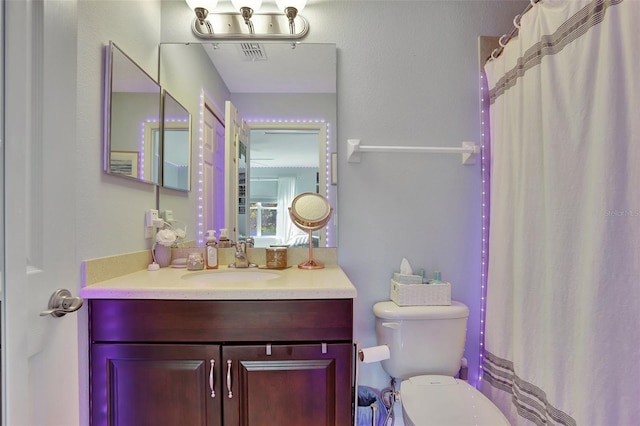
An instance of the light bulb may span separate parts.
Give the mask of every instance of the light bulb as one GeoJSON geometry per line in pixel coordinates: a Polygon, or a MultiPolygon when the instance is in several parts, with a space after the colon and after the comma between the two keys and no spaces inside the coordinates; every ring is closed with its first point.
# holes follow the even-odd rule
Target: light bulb
{"type": "Polygon", "coordinates": [[[191,9],[195,11],[196,8],[203,8],[207,10],[208,12],[212,12],[215,8],[217,6],[218,0],[185,0],[187,4],[191,9]]]}
{"type": "Polygon", "coordinates": [[[299,14],[302,11],[306,4],[306,0],[276,0],[276,4],[279,10],[283,12],[288,8],[291,7],[295,8],[299,14]]]}
{"type": "Polygon", "coordinates": [[[262,4],[262,0],[232,0],[232,4],[235,9],[237,10],[241,10],[241,8],[246,7],[251,9],[255,12],[257,12],[261,6],[262,4]]]}

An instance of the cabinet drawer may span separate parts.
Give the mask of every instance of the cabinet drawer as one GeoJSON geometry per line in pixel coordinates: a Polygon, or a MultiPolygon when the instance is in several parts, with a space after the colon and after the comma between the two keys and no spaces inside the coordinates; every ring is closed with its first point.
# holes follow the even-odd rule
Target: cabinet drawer
{"type": "Polygon", "coordinates": [[[89,302],[90,314],[90,335],[93,342],[237,342],[352,341],[353,299],[312,300],[220,301],[198,300],[146,300],[94,299],[89,302]]]}

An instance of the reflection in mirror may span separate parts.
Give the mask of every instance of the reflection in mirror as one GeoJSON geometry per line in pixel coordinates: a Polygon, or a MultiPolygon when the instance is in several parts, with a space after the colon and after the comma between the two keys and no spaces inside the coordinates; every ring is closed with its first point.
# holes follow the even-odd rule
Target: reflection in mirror
{"type": "MultiPolygon", "coordinates": [[[[231,101],[251,128],[257,123],[271,123],[275,130],[292,131],[290,124],[295,123],[303,126],[298,133],[303,134],[309,130],[303,127],[309,124],[325,128],[313,139],[317,141],[311,151],[317,163],[317,182],[310,188],[296,189],[296,193],[307,191],[318,192],[327,197],[335,210],[337,204],[337,184],[327,181],[328,158],[336,149],[336,44],[296,43],[295,48],[288,42],[245,43],[223,42],[219,43],[163,43],[160,47],[160,80],[163,87],[175,95],[198,120],[192,134],[192,177],[194,186],[187,200],[163,190],[159,192],[159,210],[182,211],[180,218],[194,217],[196,221],[191,229],[196,229],[198,242],[202,244],[206,230],[226,227],[227,223],[238,224],[237,236],[251,235],[251,218],[224,219],[230,211],[240,212],[238,192],[225,189],[223,177],[228,173],[229,164],[224,161],[225,152],[231,152],[232,147],[225,146],[225,136],[230,130],[225,127],[225,101],[231,101]]],[[[252,145],[255,141],[248,137],[248,166],[245,177],[249,176],[245,186],[246,201],[253,203],[254,185],[260,171],[254,169],[252,154],[259,158],[269,158],[269,145],[263,145],[262,152],[254,155],[252,145]]],[[[335,247],[337,242],[335,211],[324,237],[319,242],[320,246],[335,247]]],[[[289,221],[289,227],[295,230],[285,209],[280,217],[289,221]]],[[[245,210],[251,214],[250,204],[245,210]]]]}
{"type": "MultiPolygon", "coordinates": [[[[294,227],[287,210],[296,195],[302,193],[318,193],[325,197],[327,190],[326,173],[320,172],[326,170],[326,125],[322,123],[295,123],[251,122],[250,127],[250,234],[253,238],[257,247],[267,247],[271,245],[286,245],[290,247],[307,247],[309,240],[307,231],[294,227]]],[[[327,228],[323,228],[314,235],[312,242],[314,246],[327,247],[327,228]]]]}
{"type": "Polygon", "coordinates": [[[248,188],[247,178],[250,176],[248,168],[249,165],[247,148],[246,144],[241,141],[240,140],[238,148],[237,160],[238,176],[238,212],[237,210],[238,235],[247,236],[248,218],[248,201],[249,203],[247,187],[248,188]]]}
{"type": "Polygon", "coordinates": [[[104,150],[104,170],[110,174],[154,184],[159,184],[159,147],[157,134],[160,118],[161,89],[159,84],[112,42],[106,47],[105,94],[105,132],[103,144],[104,150]]]}
{"type": "Polygon", "coordinates": [[[162,156],[163,160],[162,173],[163,177],[162,182],[163,187],[168,188],[185,191],[190,191],[190,185],[191,127],[191,115],[170,93],[165,90],[163,94],[163,145],[162,156]]]}

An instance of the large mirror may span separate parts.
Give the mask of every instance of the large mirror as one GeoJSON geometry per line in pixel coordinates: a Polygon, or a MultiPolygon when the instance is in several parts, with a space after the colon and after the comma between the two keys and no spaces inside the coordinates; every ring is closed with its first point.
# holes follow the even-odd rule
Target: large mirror
{"type": "MultiPolygon", "coordinates": [[[[283,244],[305,247],[308,240],[292,225],[287,209],[292,199],[301,192],[317,192],[328,198],[332,206],[337,207],[337,182],[331,178],[332,160],[336,151],[336,44],[293,44],[289,42],[249,43],[220,43],[163,43],[160,47],[160,80],[162,87],[179,96],[191,114],[200,118],[193,129],[192,177],[199,176],[198,189],[192,187],[192,192],[202,193],[202,204],[194,196],[186,200],[161,190],[159,200],[159,210],[182,211],[181,221],[188,214],[202,222],[194,223],[198,239],[208,229],[220,229],[231,223],[235,229],[229,231],[238,238],[256,236],[256,247],[283,244]],[[247,155],[237,159],[237,148],[225,143],[225,134],[230,132],[229,123],[225,124],[225,102],[230,100],[241,116],[238,121],[246,124],[248,130],[247,155]],[[233,165],[224,159],[236,151],[235,161],[248,160],[243,171],[241,161],[234,165],[236,171],[244,174],[231,179],[224,177],[233,165]],[[238,184],[244,177],[243,188],[230,190],[224,181],[238,184]],[[245,209],[238,209],[240,201],[247,201],[245,209]],[[247,200],[237,196],[240,190],[247,200]]],[[[317,241],[320,247],[335,247],[337,242],[335,214],[317,241]]]]}
{"type": "Polygon", "coordinates": [[[189,192],[191,183],[190,174],[191,152],[191,115],[188,110],[177,101],[168,91],[163,90],[163,126],[162,130],[163,134],[162,143],[162,187],[189,192]]]}
{"type": "Polygon", "coordinates": [[[109,174],[153,184],[159,184],[159,165],[160,151],[158,129],[160,125],[161,91],[160,85],[117,46],[111,41],[106,48],[105,92],[104,157],[104,170],[109,174]]]}

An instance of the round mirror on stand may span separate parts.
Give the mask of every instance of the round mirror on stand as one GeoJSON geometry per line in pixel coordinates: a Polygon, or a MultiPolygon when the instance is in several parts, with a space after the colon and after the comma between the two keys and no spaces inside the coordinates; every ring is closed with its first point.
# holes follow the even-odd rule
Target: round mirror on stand
{"type": "Polygon", "coordinates": [[[313,237],[312,233],[320,229],[326,225],[330,219],[333,209],[327,199],[318,193],[306,192],[296,196],[293,200],[289,212],[292,220],[295,225],[302,230],[308,232],[309,254],[308,260],[298,265],[299,269],[320,269],[325,268],[323,264],[313,259],[313,237]]]}

